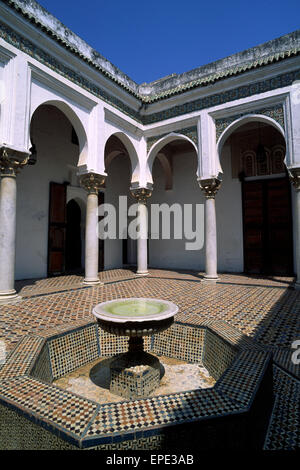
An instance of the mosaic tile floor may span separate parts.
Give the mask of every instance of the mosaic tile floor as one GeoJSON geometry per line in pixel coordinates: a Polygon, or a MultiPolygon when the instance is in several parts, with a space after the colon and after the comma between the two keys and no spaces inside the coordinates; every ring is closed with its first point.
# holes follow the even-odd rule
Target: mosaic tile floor
{"type": "MultiPolygon", "coordinates": [[[[104,358],[100,361],[98,359],[55,381],[54,384],[61,388],[75,393],[102,404],[103,403],[108,403],[125,401],[126,399],[109,392],[110,374],[109,366],[113,359],[108,358],[104,358]]],[[[197,364],[189,364],[179,360],[158,356],[160,361],[164,368],[165,373],[161,380],[160,385],[150,396],[155,396],[183,391],[194,390],[198,388],[207,388],[211,387],[215,384],[215,380],[209,376],[208,371],[203,367],[197,364]]]]}
{"type": "Polygon", "coordinates": [[[202,275],[195,272],[152,270],[147,278],[137,278],[131,269],[101,272],[100,276],[104,285],[93,287],[83,287],[81,276],[68,276],[49,279],[19,282],[19,288],[23,300],[10,305],[0,305],[0,337],[2,341],[2,348],[8,353],[12,352],[20,339],[30,333],[49,332],[50,337],[52,327],[66,328],[67,326],[84,324],[92,320],[91,307],[100,302],[121,297],[154,297],[174,301],[180,308],[176,320],[196,324],[204,320],[211,321],[221,320],[236,328],[253,339],[261,345],[274,351],[278,367],[275,390],[276,396],[273,413],[266,441],[266,448],[287,449],[299,447],[299,410],[294,403],[300,403],[299,380],[299,366],[292,366],[290,354],[292,342],[300,339],[300,292],[291,288],[293,279],[276,277],[268,278],[224,273],[216,283],[201,282],[202,275]]]}

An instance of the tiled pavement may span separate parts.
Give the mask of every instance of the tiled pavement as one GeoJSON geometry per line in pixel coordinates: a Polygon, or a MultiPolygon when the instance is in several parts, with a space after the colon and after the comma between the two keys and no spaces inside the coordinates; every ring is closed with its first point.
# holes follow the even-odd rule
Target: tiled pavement
{"type": "Polygon", "coordinates": [[[299,369],[291,364],[291,345],[293,341],[300,340],[300,292],[292,289],[292,278],[266,278],[258,276],[223,274],[217,283],[202,282],[202,275],[194,272],[152,270],[147,278],[138,278],[131,269],[100,272],[100,277],[104,285],[95,287],[87,287],[82,284],[82,276],[69,276],[18,283],[23,300],[10,305],[0,305],[0,336],[5,342],[7,351],[12,351],[21,337],[31,332],[35,333],[53,327],[87,323],[92,319],[91,310],[94,305],[102,301],[123,297],[155,297],[173,301],[180,306],[177,320],[196,324],[204,319],[225,321],[264,346],[274,350],[277,365],[274,373],[276,399],[265,445],[265,449],[287,449],[300,448],[299,411],[300,396],[299,369]]]}

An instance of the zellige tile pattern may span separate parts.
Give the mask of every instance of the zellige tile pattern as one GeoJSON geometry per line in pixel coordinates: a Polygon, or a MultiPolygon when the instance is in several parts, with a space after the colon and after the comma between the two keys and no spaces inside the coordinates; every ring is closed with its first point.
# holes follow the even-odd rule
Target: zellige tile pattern
{"type": "MultiPolygon", "coordinates": [[[[34,284],[23,287],[25,298],[13,305],[1,305],[0,336],[4,342],[8,353],[7,361],[0,370],[7,380],[23,380],[17,376],[28,372],[31,366],[31,361],[26,351],[26,342],[29,350],[41,355],[43,340],[95,321],[90,311],[94,305],[100,302],[121,297],[155,297],[173,301],[179,306],[179,312],[176,317],[176,321],[202,326],[211,326],[212,331],[223,330],[222,336],[226,341],[242,350],[253,349],[271,351],[282,373],[277,375],[284,386],[275,388],[275,403],[266,445],[269,448],[288,448],[290,436],[299,433],[299,426],[293,417],[297,408],[295,404],[299,396],[290,390],[298,390],[299,366],[291,365],[291,343],[300,339],[300,291],[291,289],[293,278],[250,276],[235,274],[221,274],[219,281],[212,285],[202,281],[202,275],[195,272],[157,270],[151,269],[148,278],[137,278],[131,270],[114,270],[101,273],[101,279],[104,284],[96,287],[82,287],[80,279],[68,279],[64,277],[41,280],[34,284]],[[28,338],[28,334],[35,338],[36,346],[28,338]]],[[[299,440],[293,440],[291,446],[299,446],[299,440]]]]}

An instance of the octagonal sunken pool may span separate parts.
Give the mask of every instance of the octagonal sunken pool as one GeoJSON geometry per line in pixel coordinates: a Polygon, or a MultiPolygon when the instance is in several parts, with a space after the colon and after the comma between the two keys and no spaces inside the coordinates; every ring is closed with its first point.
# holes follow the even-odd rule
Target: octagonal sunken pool
{"type": "Polygon", "coordinates": [[[108,366],[110,358],[127,350],[128,338],[124,336],[119,337],[104,331],[95,323],[84,324],[62,331],[62,327],[37,335],[24,336],[0,370],[0,419],[3,424],[0,431],[0,441],[3,449],[146,449],[191,450],[194,446],[199,450],[222,448],[249,449],[262,449],[263,441],[273,404],[272,381],[272,358],[270,353],[264,350],[231,326],[221,321],[199,320],[199,325],[176,322],[168,329],[145,339],[145,350],[158,356],[166,370],[159,389],[145,398],[129,399],[110,393],[100,370],[108,366]],[[172,382],[176,374],[182,378],[172,382]]]}

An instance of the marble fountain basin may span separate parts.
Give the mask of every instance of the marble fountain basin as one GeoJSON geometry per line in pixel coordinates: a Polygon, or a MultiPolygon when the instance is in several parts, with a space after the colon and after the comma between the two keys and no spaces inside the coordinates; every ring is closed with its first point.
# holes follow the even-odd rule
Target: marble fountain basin
{"type": "Polygon", "coordinates": [[[140,337],[158,333],[170,327],[174,321],[174,317],[178,310],[177,305],[165,300],[160,299],[138,298],[123,298],[101,303],[94,307],[93,313],[102,329],[110,333],[119,336],[140,337]]]}

